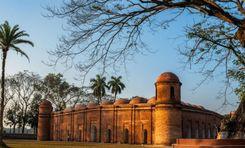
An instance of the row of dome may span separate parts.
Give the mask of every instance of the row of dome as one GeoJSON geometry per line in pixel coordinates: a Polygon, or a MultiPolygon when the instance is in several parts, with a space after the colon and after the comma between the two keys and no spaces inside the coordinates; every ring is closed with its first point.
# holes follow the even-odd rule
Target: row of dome
{"type": "MultiPolygon", "coordinates": [[[[139,96],[135,97],[130,100],[122,98],[118,99],[113,103],[113,102],[107,100],[103,101],[101,101],[103,102],[99,104],[102,105],[116,105],[129,104],[133,104],[131,105],[136,104],[144,103],[151,104],[155,104],[156,100],[155,97],[153,97],[149,99],[148,99],[141,97],[137,97],[139,96]]],[[[89,103],[88,104],[88,105],[81,104],[77,104],[75,107],[75,110],[83,109],[88,108],[92,108],[98,106],[98,104],[96,103],[91,102],[89,103]]],[[[71,108],[67,108],[63,111],[67,112],[65,111],[70,111],[73,109],[71,108]]]]}
{"type": "MultiPolygon", "coordinates": [[[[130,100],[126,99],[117,99],[114,103],[110,101],[101,101],[103,102],[99,104],[102,105],[116,105],[129,104],[133,105],[134,104],[146,103],[147,104],[152,104],[152,105],[156,103],[156,101],[155,97],[153,97],[149,99],[144,98],[140,97],[134,97],[134,98],[130,100]]],[[[98,104],[94,103],[90,102],[92,103],[88,103],[88,105],[80,104],[78,104],[74,107],[76,108],[69,107],[64,110],[64,112],[68,112],[73,110],[73,109],[77,110],[89,108],[93,108],[98,106],[98,104]]],[[[201,110],[206,110],[203,106],[199,105],[195,105],[183,102],[180,103],[184,106],[193,108],[201,110]]]]}

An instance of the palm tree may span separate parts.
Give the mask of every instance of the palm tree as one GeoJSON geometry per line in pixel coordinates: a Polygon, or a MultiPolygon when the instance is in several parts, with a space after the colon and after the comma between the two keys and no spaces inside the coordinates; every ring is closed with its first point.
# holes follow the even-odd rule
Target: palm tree
{"type": "Polygon", "coordinates": [[[19,47],[16,45],[23,44],[27,44],[33,46],[35,45],[30,41],[22,38],[25,37],[29,37],[29,33],[28,35],[24,30],[20,30],[19,26],[17,25],[11,27],[7,21],[4,22],[4,23],[0,25],[0,48],[2,51],[2,74],[1,89],[2,87],[1,96],[1,105],[0,110],[1,108],[0,117],[0,144],[2,145],[4,144],[2,140],[3,138],[3,120],[4,104],[5,94],[4,90],[5,84],[5,69],[7,54],[9,50],[11,50],[15,51],[23,56],[25,56],[28,60],[29,62],[29,58],[25,52],[19,47]]]}
{"type": "Polygon", "coordinates": [[[125,87],[125,86],[121,81],[122,76],[121,78],[121,76],[117,77],[112,76],[110,81],[108,83],[109,89],[110,89],[112,94],[114,94],[114,98],[115,100],[118,93],[120,94],[121,92],[125,87]]]}
{"type": "Polygon", "coordinates": [[[106,87],[108,90],[108,87],[106,83],[106,77],[103,77],[99,75],[96,75],[96,78],[94,78],[90,80],[91,86],[90,86],[93,91],[93,95],[98,98],[97,103],[100,103],[101,101],[101,99],[104,95],[105,97],[106,91],[106,87]]]}

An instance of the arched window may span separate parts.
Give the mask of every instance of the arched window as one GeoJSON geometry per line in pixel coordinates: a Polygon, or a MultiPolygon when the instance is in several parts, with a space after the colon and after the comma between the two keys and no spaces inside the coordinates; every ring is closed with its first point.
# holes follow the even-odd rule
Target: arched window
{"type": "Polygon", "coordinates": [[[207,138],[209,139],[210,138],[211,130],[209,125],[206,130],[207,130],[207,138]]]}
{"type": "Polygon", "coordinates": [[[185,138],[192,138],[192,124],[191,120],[188,120],[186,123],[186,134],[185,138]]]}
{"type": "Polygon", "coordinates": [[[106,131],[106,143],[110,143],[111,141],[111,131],[112,130],[108,129],[106,131]]]}
{"type": "Polygon", "coordinates": [[[79,132],[78,135],[79,135],[78,140],[78,141],[82,141],[83,137],[82,136],[82,130],[77,131],[79,132]]]}
{"type": "Polygon", "coordinates": [[[92,142],[96,142],[97,136],[97,130],[95,126],[93,125],[91,129],[91,140],[92,142]]]}
{"type": "Polygon", "coordinates": [[[124,143],[129,143],[129,130],[128,129],[124,129],[124,133],[123,131],[124,135],[123,133],[124,137],[123,135],[124,139],[124,143]]]}
{"type": "Polygon", "coordinates": [[[170,88],[170,97],[171,99],[175,99],[174,88],[172,85],[170,88]]]}
{"type": "Polygon", "coordinates": [[[147,130],[145,128],[143,131],[143,139],[142,143],[145,144],[147,144],[147,130]]]}
{"type": "Polygon", "coordinates": [[[202,137],[200,137],[204,139],[205,137],[205,125],[206,124],[202,123],[202,137]]]}

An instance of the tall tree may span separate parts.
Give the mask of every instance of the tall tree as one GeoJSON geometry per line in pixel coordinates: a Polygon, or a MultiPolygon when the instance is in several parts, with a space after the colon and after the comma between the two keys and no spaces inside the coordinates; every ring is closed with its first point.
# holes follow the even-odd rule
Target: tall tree
{"type": "Polygon", "coordinates": [[[13,133],[17,132],[16,131],[16,125],[20,123],[21,122],[22,122],[20,117],[21,115],[21,109],[19,103],[17,101],[13,101],[15,102],[10,106],[6,112],[6,113],[5,117],[6,121],[5,123],[11,126],[13,126],[13,133]]]}
{"type": "Polygon", "coordinates": [[[4,92],[5,88],[5,68],[7,55],[9,50],[12,50],[17,52],[24,56],[29,60],[29,58],[25,52],[19,47],[17,46],[20,44],[25,44],[33,46],[35,45],[30,41],[22,38],[25,37],[29,37],[29,33],[28,35],[25,31],[21,30],[20,29],[18,25],[11,27],[7,21],[5,21],[0,27],[0,48],[2,51],[2,74],[1,89],[2,87],[1,96],[1,103],[0,122],[0,144],[3,145],[3,118],[5,94],[4,92]]]}
{"type": "Polygon", "coordinates": [[[34,96],[30,106],[27,114],[28,118],[27,122],[32,129],[33,127],[34,133],[35,134],[37,134],[38,120],[38,118],[39,106],[42,100],[42,96],[39,94],[34,94],[34,96]]]}
{"type": "Polygon", "coordinates": [[[73,106],[77,103],[83,101],[84,91],[80,88],[70,84],[64,79],[62,74],[58,73],[59,74],[56,74],[51,73],[46,76],[45,77],[42,83],[42,85],[37,86],[39,91],[42,95],[42,97],[51,101],[55,106],[54,105],[55,110],[59,111],[65,109],[67,105],[69,105],[73,106]]]}
{"type": "Polygon", "coordinates": [[[117,77],[112,76],[110,81],[108,83],[109,89],[110,89],[112,94],[114,94],[114,99],[116,99],[118,92],[120,95],[121,91],[125,88],[125,85],[123,83],[122,81],[121,83],[121,78],[122,78],[121,76],[117,77]]]}
{"type": "Polygon", "coordinates": [[[23,71],[25,72],[20,72],[14,75],[11,82],[12,84],[12,91],[14,91],[16,95],[16,102],[17,100],[20,104],[22,116],[22,133],[24,133],[26,125],[28,122],[28,112],[32,104],[34,99],[36,99],[35,96],[35,92],[36,94],[37,90],[36,86],[40,85],[40,76],[31,72],[27,71],[23,71]]]}
{"type": "Polygon", "coordinates": [[[103,77],[99,75],[96,75],[96,78],[90,79],[90,84],[91,82],[90,86],[93,92],[93,94],[96,98],[97,96],[97,101],[98,105],[100,103],[103,96],[105,96],[106,92],[106,89],[110,88],[107,85],[106,81],[106,77],[103,77]]]}

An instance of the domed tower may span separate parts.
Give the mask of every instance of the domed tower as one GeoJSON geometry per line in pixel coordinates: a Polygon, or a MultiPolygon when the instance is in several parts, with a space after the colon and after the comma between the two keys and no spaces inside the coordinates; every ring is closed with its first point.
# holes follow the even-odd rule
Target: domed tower
{"type": "Polygon", "coordinates": [[[169,72],[165,72],[160,75],[157,79],[155,84],[156,92],[156,96],[155,117],[155,139],[154,143],[157,144],[170,145],[174,143],[175,143],[176,139],[182,137],[182,125],[181,106],[180,101],[181,103],[181,96],[180,92],[181,84],[178,77],[173,73],[169,72]]]}
{"type": "Polygon", "coordinates": [[[178,77],[173,73],[169,72],[164,72],[166,73],[162,73],[157,79],[155,84],[156,90],[156,99],[157,103],[180,103],[181,101],[181,93],[180,95],[181,82],[180,82],[178,77]]]}
{"type": "Polygon", "coordinates": [[[41,102],[39,106],[39,110],[38,123],[38,128],[37,139],[41,141],[46,141],[50,140],[50,133],[51,121],[51,117],[52,109],[53,111],[52,104],[47,100],[45,100],[41,102]]]}

